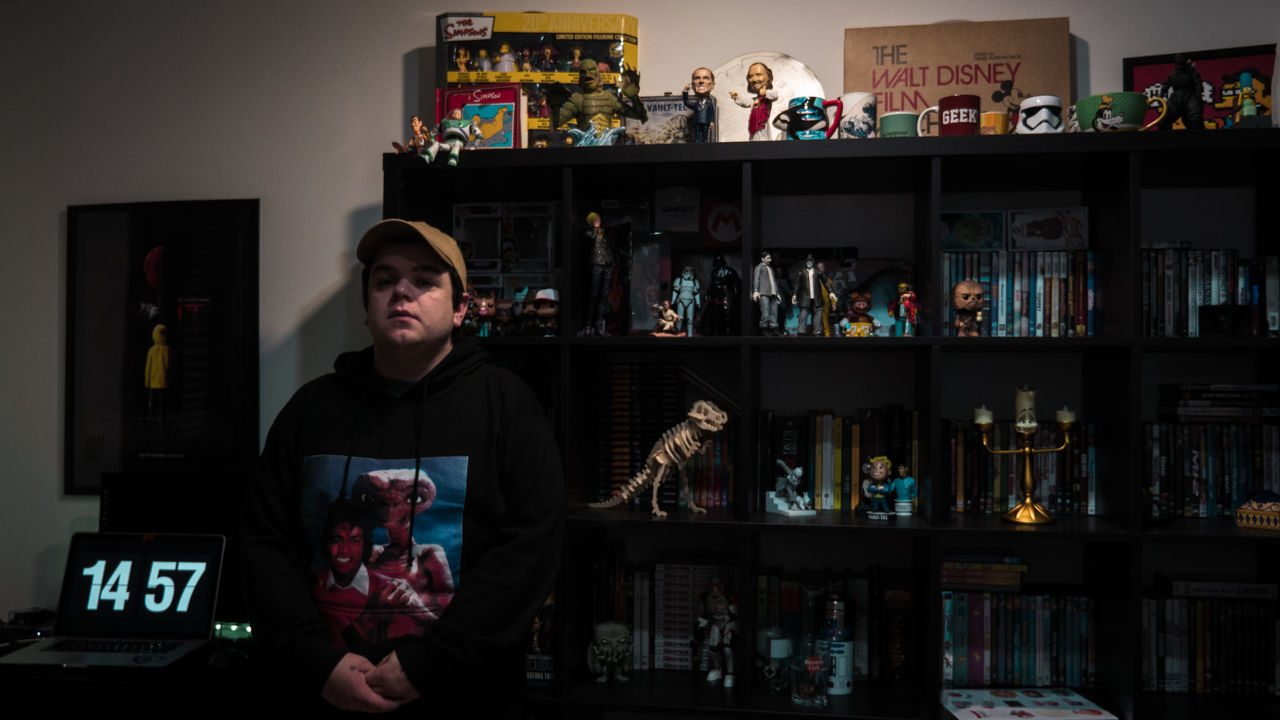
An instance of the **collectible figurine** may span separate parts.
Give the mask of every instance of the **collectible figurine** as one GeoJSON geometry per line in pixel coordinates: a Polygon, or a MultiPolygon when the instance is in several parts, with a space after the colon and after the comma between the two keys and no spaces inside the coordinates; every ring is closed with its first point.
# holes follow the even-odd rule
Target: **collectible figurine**
{"type": "Polygon", "coordinates": [[[659,304],[652,305],[651,311],[658,320],[658,328],[650,333],[655,336],[679,337],[685,335],[680,330],[680,315],[672,308],[670,300],[664,300],[659,304]]]}
{"type": "Polygon", "coordinates": [[[584,335],[606,336],[605,317],[608,304],[607,297],[613,277],[614,263],[614,253],[606,233],[601,227],[602,221],[599,213],[591,212],[586,217],[588,228],[585,234],[591,247],[590,266],[590,279],[587,312],[587,324],[583,331],[584,335]]]}
{"type": "MultiPolygon", "coordinates": [[[[803,467],[790,468],[782,459],[775,459],[783,474],[776,479],[775,488],[773,495],[774,503],[777,507],[776,511],[786,514],[815,514],[812,500],[807,492],[803,488],[803,467]]],[[[775,511],[774,508],[766,508],[770,511],[775,511]]]]}
{"type": "Polygon", "coordinates": [[[410,139],[406,141],[406,144],[402,145],[394,141],[392,143],[397,153],[410,153],[423,154],[428,144],[429,139],[425,132],[423,123],[418,115],[412,115],[409,120],[412,134],[410,139]]]}
{"type": "Polygon", "coordinates": [[[492,293],[486,296],[474,296],[475,316],[477,329],[476,336],[481,337],[490,337],[493,329],[496,307],[496,296],[492,293]]]}
{"type": "Polygon", "coordinates": [[[498,72],[514,72],[516,68],[515,59],[515,55],[513,54],[509,43],[504,42],[498,47],[497,61],[493,68],[498,72]]]}
{"type": "Polygon", "coordinates": [[[889,516],[889,509],[887,497],[890,492],[889,475],[890,460],[885,456],[877,456],[870,459],[867,467],[868,479],[863,481],[864,494],[870,498],[870,506],[868,510],[868,518],[875,520],[886,520],[889,516]]]}
{"type": "Polygon", "coordinates": [[[1174,59],[1174,68],[1164,81],[1163,94],[1167,103],[1167,112],[1158,124],[1162,131],[1172,129],[1177,120],[1181,119],[1185,128],[1189,130],[1203,130],[1203,80],[1191,59],[1183,53],[1177,53],[1174,59]]]}
{"type": "Polygon", "coordinates": [[[493,70],[493,64],[488,55],[488,50],[484,48],[477,49],[476,58],[476,63],[478,71],[488,72],[493,70]]]}
{"type": "Polygon", "coordinates": [[[587,651],[587,662],[590,672],[597,675],[596,682],[605,684],[611,678],[621,682],[630,681],[626,674],[633,666],[632,647],[632,630],[622,623],[614,621],[604,621],[595,626],[593,641],[587,651]]]}
{"type": "Polygon", "coordinates": [[[547,44],[542,46],[536,62],[534,66],[536,70],[544,72],[554,72],[557,68],[557,62],[556,57],[558,53],[557,49],[551,44],[547,44]]]}
{"type": "Polygon", "coordinates": [[[870,293],[862,293],[854,291],[850,293],[850,308],[846,315],[848,323],[848,329],[847,336],[852,337],[872,337],[875,333],[875,329],[881,324],[870,313],[872,306],[872,297],[870,293]]]}
{"type": "Polygon", "coordinates": [[[771,254],[766,251],[761,253],[760,262],[754,267],[752,286],[752,300],[758,304],[759,314],[759,327],[762,335],[769,336],[777,336],[782,334],[778,324],[779,295],[777,282],[771,266],[772,258],[771,254]]]}
{"type": "Polygon", "coordinates": [[[726,336],[737,335],[739,326],[738,305],[740,294],[740,279],[737,272],[727,264],[723,255],[716,255],[713,261],[712,275],[706,295],[707,305],[703,312],[703,333],[712,336],[726,336]]]}
{"type": "Polygon", "coordinates": [[[553,109],[554,126],[558,127],[574,120],[577,126],[568,130],[575,146],[613,145],[617,136],[626,131],[624,126],[612,127],[615,117],[637,119],[643,122],[648,120],[647,110],[639,99],[639,74],[630,70],[622,72],[623,84],[616,95],[603,89],[599,68],[595,62],[585,59],[579,71],[578,89],[571,93],[558,83],[548,90],[549,103],[553,109]]]}
{"type": "Polygon", "coordinates": [[[981,335],[980,326],[983,320],[982,314],[983,300],[983,289],[980,283],[970,280],[964,280],[955,284],[952,293],[952,306],[955,313],[953,324],[957,337],[977,337],[981,335]]]}
{"type": "Polygon", "coordinates": [[[439,139],[434,141],[423,151],[429,163],[434,162],[438,152],[445,147],[449,150],[448,166],[457,166],[460,151],[464,146],[473,145],[481,138],[480,130],[475,122],[464,120],[461,108],[455,108],[439,125],[439,139]]]}
{"type": "Polygon", "coordinates": [[[680,276],[675,279],[672,284],[672,301],[681,320],[682,327],[688,336],[694,336],[694,320],[696,311],[701,309],[701,289],[699,280],[694,276],[692,266],[685,265],[680,276]]]}
{"type": "Polygon", "coordinates": [[[731,91],[729,95],[739,107],[750,108],[748,130],[750,141],[767,141],[773,139],[769,124],[773,102],[778,98],[777,91],[773,89],[773,71],[764,63],[753,63],[748,69],[746,79],[748,90],[752,97],[740,97],[737,92],[731,91]]]}
{"type": "Polygon", "coordinates": [[[163,403],[171,357],[170,348],[167,344],[167,327],[163,324],[156,324],[150,333],[154,344],[149,348],[146,358],[144,372],[144,385],[147,390],[147,420],[163,420],[163,403]]]}
{"type": "Polygon", "coordinates": [[[558,325],[559,303],[558,293],[555,289],[547,288],[537,292],[531,304],[533,314],[536,319],[537,334],[547,337],[554,337],[558,332],[558,325]]]}
{"type": "Polygon", "coordinates": [[[471,56],[469,49],[467,47],[459,45],[456,50],[454,58],[457,71],[467,72],[472,69],[470,64],[471,56]]]}
{"type": "Polygon", "coordinates": [[[917,496],[916,480],[909,475],[909,467],[904,463],[899,463],[897,467],[898,477],[894,479],[890,487],[895,496],[894,507],[895,514],[899,516],[909,516],[913,513],[917,496]]]}
{"type": "Polygon", "coordinates": [[[710,94],[715,84],[713,72],[709,68],[701,67],[692,72],[691,83],[686,85],[682,93],[682,101],[693,113],[691,120],[693,129],[693,142],[698,143],[714,142],[714,134],[716,115],[715,101],[710,94]],[[689,92],[692,88],[694,96],[691,100],[689,92]]]}
{"type": "Polygon", "coordinates": [[[498,336],[504,336],[510,334],[514,317],[513,301],[511,299],[501,298],[496,301],[495,306],[493,324],[493,332],[498,336]]]}
{"type": "Polygon", "coordinates": [[[898,299],[889,305],[889,314],[895,318],[895,335],[899,337],[914,337],[918,310],[918,304],[913,285],[908,282],[900,282],[897,287],[898,299]]]}
{"type": "Polygon", "coordinates": [[[822,317],[816,314],[825,312],[825,298],[829,298],[831,305],[835,304],[836,298],[829,292],[824,274],[815,264],[812,254],[806,256],[805,265],[796,275],[791,301],[799,310],[799,322],[796,335],[821,335],[822,317]]]}
{"type": "Polygon", "coordinates": [[[696,619],[702,642],[702,650],[706,655],[709,669],[706,677],[707,683],[716,683],[722,680],[724,688],[731,688],[735,685],[733,644],[736,639],[738,627],[736,602],[723,590],[723,580],[717,579],[712,581],[710,589],[703,596],[704,613],[696,619]]]}
{"type": "Polygon", "coordinates": [[[706,510],[696,505],[689,485],[685,467],[689,460],[711,442],[711,435],[723,429],[729,416],[711,401],[699,400],[693,404],[685,420],[670,428],[656,441],[650,452],[643,469],[628,483],[607,500],[588,504],[593,508],[608,508],[617,506],[637,496],[638,492],[646,487],[652,487],[651,512],[656,517],[666,517],[667,513],[659,508],[657,497],[661,484],[673,470],[679,471],[681,481],[681,494],[690,510],[695,513],[705,513],[706,510]]]}

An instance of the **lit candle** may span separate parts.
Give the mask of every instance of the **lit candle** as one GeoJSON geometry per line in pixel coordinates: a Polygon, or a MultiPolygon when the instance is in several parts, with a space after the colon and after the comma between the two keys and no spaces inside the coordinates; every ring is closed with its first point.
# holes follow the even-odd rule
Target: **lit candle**
{"type": "Polygon", "coordinates": [[[1076,418],[1074,412],[1069,410],[1066,405],[1060,410],[1056,411],[1056,421],[1059,423],[1067,423],[1074,422],[1076,418]]]}
{"type": "Polygon", "coordinates": [[[973,410],[973,423],[980,425],[993,423],[993,415],[991,410],[982,405],[982,406],[973,410]]]}
{"type": "Polygon", "coordinates": [[[1035,388],[1028,385],[1017,389],[1015,397],[1015,427],[1022,429],[1033,429],[1038,427],[1035,410],[1035,388]]]}

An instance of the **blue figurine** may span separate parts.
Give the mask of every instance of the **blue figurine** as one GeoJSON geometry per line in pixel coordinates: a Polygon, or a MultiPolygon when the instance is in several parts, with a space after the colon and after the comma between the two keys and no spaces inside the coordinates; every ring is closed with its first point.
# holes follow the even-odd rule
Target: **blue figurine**
{"type": "Polygon", "coordinates": [[[899,463],[897,467],[898,477],[894,479],[890,487],[895,496],[895,514],[899,516],[909,516],[913,514],[915,500],[917,496],[916,480],[909,475],[909,467],[904,463],[899,463]]]}

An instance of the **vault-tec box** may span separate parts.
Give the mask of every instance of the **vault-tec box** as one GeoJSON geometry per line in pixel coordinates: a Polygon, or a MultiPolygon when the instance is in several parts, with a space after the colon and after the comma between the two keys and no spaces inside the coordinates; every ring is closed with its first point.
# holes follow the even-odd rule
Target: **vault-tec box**
{"type": "Polygon", "coordinates": [[[637,36],[639,23],[635,17],[617,14],[514,12],[444,13],[437,17],[437,88],[490,83],[521,83],[529,103],[529,130],[547,130],[550,124],[541,91],[543,86],[555,83],[576,87],[579,67],[584,60],[594,61],[600,70],[603,84],[617,86],[622,69],[636,70],[638,60],[637,36]]]}
{"type": "MultiPolygon", "coordinates": [[[[1069,18],[1054,18],[981,22],[951,22],[925,25],[845,29],[844,92],[873,92],[877,98],[877,114],[900,111],[920,113],[943,97],[955,94],[975,94],[981,98],[981,110],[1015,112],[1023,98],[1039,95],[1057,95],[1065,108],[1072,103],[1069,18]]],[[[937,116],[932,112],[929,118],[936,127],[937,116]]]]}

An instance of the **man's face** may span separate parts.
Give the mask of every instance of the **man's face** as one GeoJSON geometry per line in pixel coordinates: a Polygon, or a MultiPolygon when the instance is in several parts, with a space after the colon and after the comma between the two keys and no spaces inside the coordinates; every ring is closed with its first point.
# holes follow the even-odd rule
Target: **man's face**
{"type": "Polygon", "coordinates": [[[760,94],[767,88],[768,80],[767,70],[763,64],[755,63],[750,66],[747,75],[747,82],[749,90],[754,93],[760,94]]]}
{"type": "Polygon", "coordinates": [[[357,526],[353,527],[349,522],[343,521],[337,525],[327,539],[327,550],[331,569],[334,575],[349,578],[358,570],[362,562],[365,542],[361,528],[357,526]]]}
{"type": "Polygon", "coordinates": [[[452,285],[445,263],[424,243],[390,244],[380,250],[371,263],[366,319],[375,347],[389,351],[422,349],[447,345],[453,328],[461,326],[467,305],[466,298],[455,308],[452,304],[452,285]]]}
{"type": "Polygon", "coordinates": [[[705,95],[711,92],[714,86],[714,82],[711,71],[706,68],[699,68],[692,73],[692,88],[697,95],[705,95]]]}

